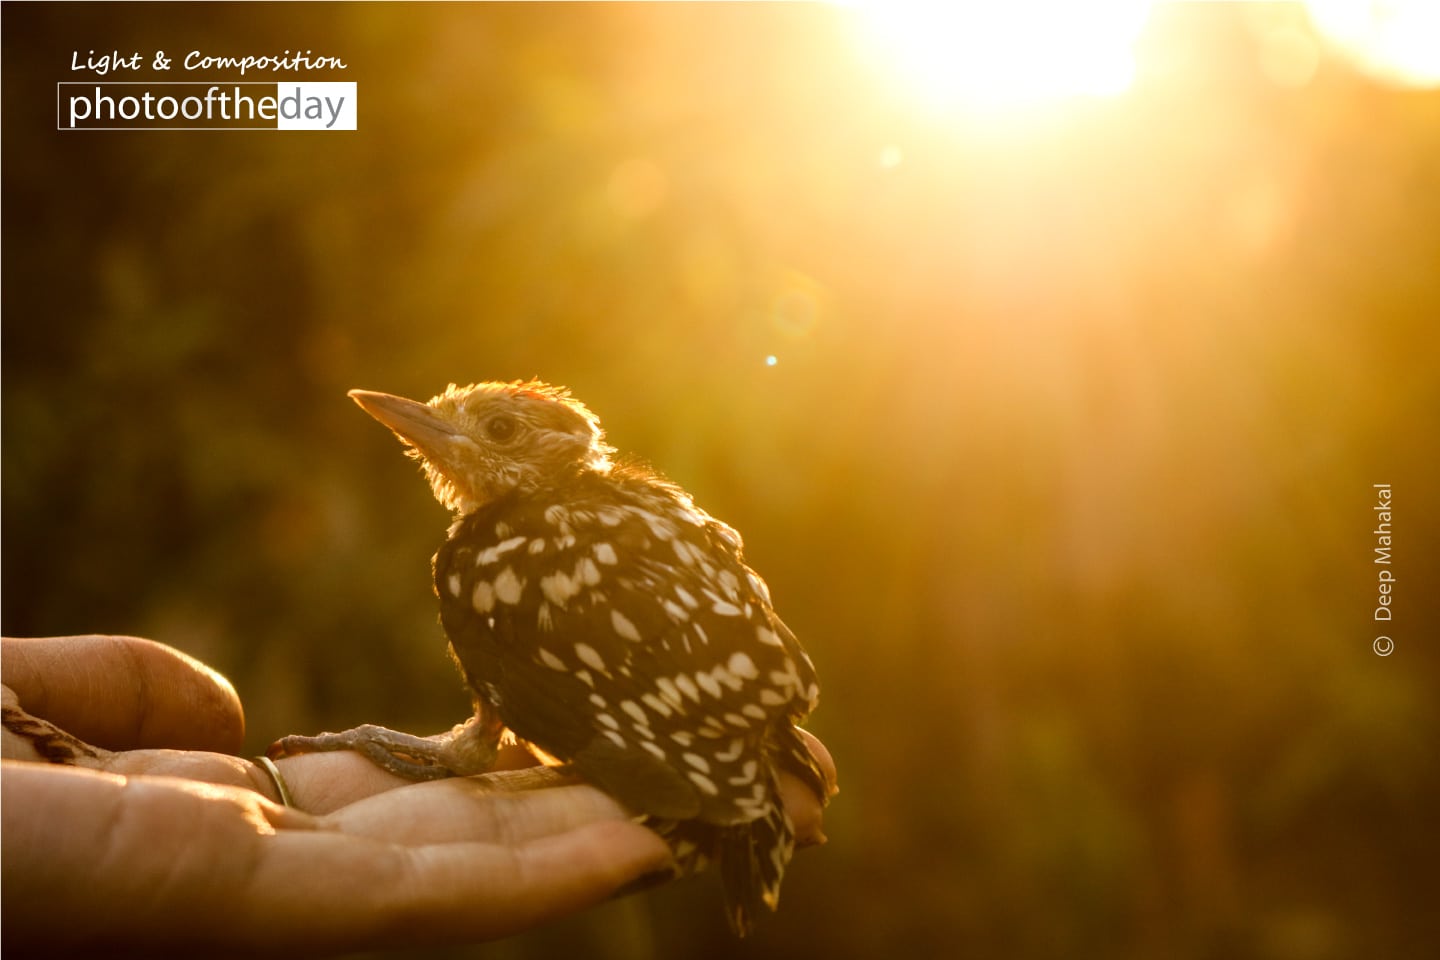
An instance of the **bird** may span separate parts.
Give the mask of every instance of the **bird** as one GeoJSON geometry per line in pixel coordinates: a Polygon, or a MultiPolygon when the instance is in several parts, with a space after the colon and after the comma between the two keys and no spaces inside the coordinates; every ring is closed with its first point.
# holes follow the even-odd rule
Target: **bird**
{"type": "Polygon", "coordinates": [[[450,385],[427,403],[369,390],[351,390],[348,396],[401,440],[453,521],[432,563],[441,621],[453,659],[472,695],[475,714],[441,738],[421,738],[369,724],[338,734],[284,737],[271,747],[272,757],[319,749],[358,749],[382,768],[415,780],[480,773],[490,769],[503,736],[513,737],[549,765],[560,766],[612,796],[670,843],[680,874],[718,864],[731,930],[743,937],[765,910],[774,911],[794,844],[794,829],[780,801],[778,774],[790,771],[827,803],[836,787],[796,729],[818,704],[819,686],[813,662],[775,610],[766,582],[745,563],[740,533],[702,510],[685,490],[637,460],[617,456],[594,413],[565,388],[533,379],[450,385]]]}

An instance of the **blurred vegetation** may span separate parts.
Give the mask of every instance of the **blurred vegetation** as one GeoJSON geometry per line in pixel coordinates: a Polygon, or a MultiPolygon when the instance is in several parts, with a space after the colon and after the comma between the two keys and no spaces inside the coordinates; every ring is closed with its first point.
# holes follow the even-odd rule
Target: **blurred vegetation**
{"type": "Polygon", "coordinates": [[[460,957],[1100,957],[1305,959],[1435,956],[1436,664],[1440,649],[1436,444],[1440,415],[1440,93],[1377,86],[1328,55],[1303,88],[1269,81],[1243,4],[1161,7],[1141,40],[1142,78],[1129,96],[992,124],[917,110],[861,62],[841,11],[815,5],[482,5],[5,6],[3,43],[3,629],[14,636],[106,631],[152,636],[207,660],[232,678],[247,704],[252,752],[278,735],[377,722],[428,733],[461,720],[468,705],[444,653],[427,568],[448,521],[396,444],[343,395],[356,386],[426,398],[449,383],[536,375],[569,385],[602,416],[614,443],[653,462],[739,530],[825,682],[813,727],[837,755],[843,787],[827,822],[831,844],[796,860],[779,915],[743,945],[724,934],[717,887],[702,880],[634,898],[508,942],[440,953],[460,957]],[[358,133],[57,133],[49,111],[74,49],[232,54],[304,49],[344,59],[360,92],[358,133]],[[1372,483],[1393,483],[1397,514],[1395,655],[1375,656],[1372,483]]]}

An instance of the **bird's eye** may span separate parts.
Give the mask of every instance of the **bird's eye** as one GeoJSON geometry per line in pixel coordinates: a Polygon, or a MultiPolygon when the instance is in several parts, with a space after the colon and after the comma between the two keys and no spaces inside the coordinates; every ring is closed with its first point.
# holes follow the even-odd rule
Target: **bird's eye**
{"type": "Polygon", "coordinates": [[[488,421],[485,428],[487,436],[493,441],[500,443],[505,443],[513,439],[517,432],[517,422],[511,417],[502,415],[494,417],[488,421]]]}

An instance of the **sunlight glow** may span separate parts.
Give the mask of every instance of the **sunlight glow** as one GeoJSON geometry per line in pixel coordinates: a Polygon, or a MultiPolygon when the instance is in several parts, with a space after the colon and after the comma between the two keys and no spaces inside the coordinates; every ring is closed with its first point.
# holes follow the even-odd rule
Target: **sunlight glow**
{"type": "Polygon", "coordinates": [[[1364,70],[1386,80],[1408,86],[1423,87],[1440,87],[1440,4],[1433,0],[1305,0],[1311,19],[1321,34],[1337,45],[1364,70]]]}
{"type": "Polygon", "coordinates": [[[947,3],[912,0],[857,0],[860,29],[892,71],[902,75],[917,97],[935,107],[995,110],[1087,96],[1112,96],[1128,90],[1134,77],[1133,45],[1148,16],[1151,0],[953,0],[947,3]]]}

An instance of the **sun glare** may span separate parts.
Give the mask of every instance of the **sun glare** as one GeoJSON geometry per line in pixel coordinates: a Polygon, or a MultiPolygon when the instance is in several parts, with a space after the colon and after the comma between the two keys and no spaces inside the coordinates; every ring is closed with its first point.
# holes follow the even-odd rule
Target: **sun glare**
{"type": "Polygon", "coordinates": [[[861,0],[855,4],[859,27],[867,42],[922,100],[936,107],[993,110],[1088,96],[1112,96],[1127,91],[1135,75],[1132,47],[1148,15],[1151,0],[953,0],[947,3],[912,0],[861,0]]]}
{"type": "Polygon", "coordinates": [[[1391,82],[1414,87],[1440,87],[1440,2],[1431,0],[1307,0],[1306,5],[1318,31],[1338,46],[1364,70],[1391,82]]]}

